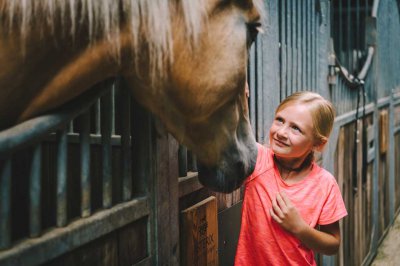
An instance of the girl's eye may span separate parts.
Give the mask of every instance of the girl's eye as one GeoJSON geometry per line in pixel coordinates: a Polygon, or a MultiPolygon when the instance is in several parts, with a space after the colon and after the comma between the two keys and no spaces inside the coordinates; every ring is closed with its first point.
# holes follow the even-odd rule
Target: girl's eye
{"type": "Polygon", "coordinates": [[[302,132],[299,127],[295,126],[292,126],[292,129],[297,132],[301,133],[302,132]]]}
{"type": "Polygon", "coordinates": [[[276,120],[276,121],[280,123],[283,123],[283,119],[279,117],[278,117],[274,119],[276,120]]]}

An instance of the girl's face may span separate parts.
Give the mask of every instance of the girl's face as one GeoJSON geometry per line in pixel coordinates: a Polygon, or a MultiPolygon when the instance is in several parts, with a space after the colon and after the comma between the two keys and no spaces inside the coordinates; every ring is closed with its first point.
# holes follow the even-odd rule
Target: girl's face
{"type": "Polygon", "coordinates": [[[277,112],[269,132],[270,146],[273,151],[278,157],[290,159],[294,159],[306,157],[315,146],[316,140],[315,140],[313,120],[310,112],[305,104],[294,103],[286,106],[277,112]]]}

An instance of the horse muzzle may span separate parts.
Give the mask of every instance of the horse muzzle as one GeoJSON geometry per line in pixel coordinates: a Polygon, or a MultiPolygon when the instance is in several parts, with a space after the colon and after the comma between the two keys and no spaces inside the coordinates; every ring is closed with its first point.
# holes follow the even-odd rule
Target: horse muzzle
{"type": "Polygon", "coordinates": [[[199,181],[204,186],[214,191],[218,192],[229,193],[240,187],[244,181],[254,170],[257,157],[257,147],[255,143],[246,148],[245,153],[241,152],[233,151],[229,148],[218,165],[209,167],[204,165],[200,162],[198,164],[199,181]]]}

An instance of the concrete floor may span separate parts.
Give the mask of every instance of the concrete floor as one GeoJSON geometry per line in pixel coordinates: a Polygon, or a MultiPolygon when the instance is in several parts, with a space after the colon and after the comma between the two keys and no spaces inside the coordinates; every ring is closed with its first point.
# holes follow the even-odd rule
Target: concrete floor
{"type": "Polygon", "coordinates": [[[398,215],[393,225],[390,229],[388,233],[382,243],[378,249],[377,255],[373,261],[371,265],[374,266],[400,266],[400,215],[398,215]]]}

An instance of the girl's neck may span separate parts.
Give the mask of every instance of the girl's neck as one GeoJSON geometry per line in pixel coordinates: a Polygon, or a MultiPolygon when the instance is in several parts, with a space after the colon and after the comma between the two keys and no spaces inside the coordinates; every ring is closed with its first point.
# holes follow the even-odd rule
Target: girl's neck
{"type": "Polygon", "coordinates": [[[309,170],[314,158],[314,156],[313,152],[310,152],[304,159],[296,160],[288,162],[279,158],[274,154],[273,158],[274,158],[275,163],[276,163],[282,179],[286,180],[293,177],[293,179],[297,179],[298,178],[296,177],[303,176],[305,170],[309,170]]]}

